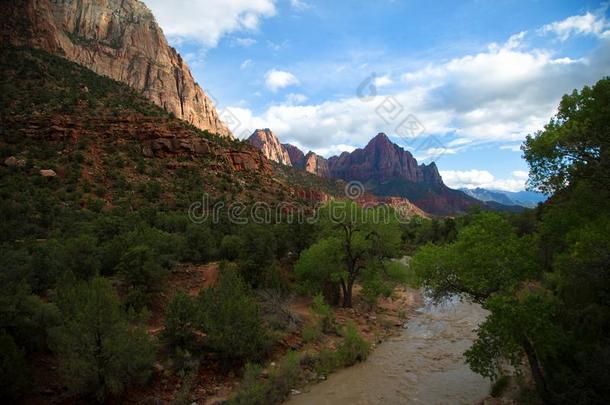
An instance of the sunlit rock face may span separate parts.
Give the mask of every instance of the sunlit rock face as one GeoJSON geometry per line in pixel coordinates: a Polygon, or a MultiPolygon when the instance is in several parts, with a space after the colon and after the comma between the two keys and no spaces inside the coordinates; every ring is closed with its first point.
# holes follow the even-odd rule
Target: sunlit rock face
{"type": "Polygon", "coordinates": [[[65,0],[61,1],[41,0],[6,0],[0,3],[0,17],[3,42],[34,47],[56,54],[83,65],[97,73],[127,84],[158,105],[198,128],[225,137],[232,137],[230,130],[223,124],[210,98],[194,80],[191,71],[174,48],[169,46],[163,33],[150,10],[142,2],[135,0],[65,0]]]}

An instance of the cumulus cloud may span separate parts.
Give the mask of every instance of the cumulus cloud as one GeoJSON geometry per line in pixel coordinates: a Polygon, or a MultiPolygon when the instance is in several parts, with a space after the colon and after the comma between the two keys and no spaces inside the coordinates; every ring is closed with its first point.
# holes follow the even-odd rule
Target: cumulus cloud
{"type": "Polygon", "coordinates": [[[391,85],[393,82],[389,75],[383,75],[385,76],[380,76],[375,78],[373,82],[374,85],[378,87],[382,87],[391,85]]]}
{"type": "Polygon", "coordinates": [[[299,84],[299,80],[292,73],[285,71],[273,69],[266,73],[265,78],[265,83],[268,89],[274,92],[280,89],[290,86],[299,84]]]}
{"type": "MultiPolygon", "coordinates": [[[[516,40],[512,38],[507,46],[493,46],[483,52],[453,59],[443,63],[431,64],[423,69],[407,72],[400,87],[389,93],[379,91],[375,98],[346,97],[317,104],[293,105],[289,102],[272,105],[256,117],[269,127],[281,129],[283,133],[296,139],[311,149],[329,148],[334,144],[362,146],[375,134],[381,131],[397,136],[403,122],[409,115],[415,116],[426,130],[417,136],[437,135],[443,143],[445,133],[459,139],[458,144],[445,145],[451,147],[493,142],[516,145],[528,134],[541,129],[555,112],[562,95],[586,84],[592,84],[606,73],[610,62],[610,42],[605,43],[584,58],[565,63],[564,58],[554,58],[552,52],[538,49],[515,49],[516,40]]],[[[268,72],[266,84],[273,91],[299,82],[291,73],[275,70],[268,72]]]]}
{"type": "Polygon", "coordinates": [[[198,0],[178,1],[156,0],[145,0],[146,4],[153,12],[164,32],[170,40],[175,42],[192,41],[207,47],[215,47],[224,35],[235,32],[256,30],[259,26],[261,20],[276,15],[274,0],[198,0]]]}
{"type": "Polygon", "coordinates": [[[586,14],[574,16],[571,16],[561,21],[554,22],[541,27],[540,32],[544,34],[549,33],[553,33],[562,41],[568,40],[571,36],[578,35],[593,35],[604,38],[610,38],[610,25],[603,15],[596,15],[588,11],[586,14]]]}
{"type": "Polygon", "coordinates": [[[520,191],[525,189],[525,184],[528,177],[528,173],[524,171],[515,171],[511,172],[512,178],[497,179],[487,170],[475,170],[458,171],[454,170],[440,171],[443,180],[449,187],[456,188],[477,188],[477,187],[495,190],[512,191],[520,191]]]}

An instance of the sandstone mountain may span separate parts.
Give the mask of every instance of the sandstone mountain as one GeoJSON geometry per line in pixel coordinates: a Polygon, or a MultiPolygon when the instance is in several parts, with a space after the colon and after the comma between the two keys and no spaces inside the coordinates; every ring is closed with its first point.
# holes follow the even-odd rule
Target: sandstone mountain
{"type": "Polygon", "coordinates": [[[466,211],[472,206],[481,205],[480,201],[468,196],[460,191],[451,189],[444,184],[434,161],[428,165],[418,163],[411,153],[391,142],[385,134],[381,133],[375,137],[362,149],[357,149],[350,153],[346,152],[337,157],[331,157],[328,162],[331,176],[348,181],[361,181],[369,192],[379,196],[395,196],[407,198],[420,208],[429,213],[439,215],[447,215],[466,211]]]}
{"type": "Polygon", "coordinates": [[[175,49],[169,46],[165,37],[150,10],[139,0],[107,0],[93,1],[83,0],[63,1],[41,0],[5,0],[0,3],[0,16],[2,41],[6,44],[35,47],[63,57],[85,66],[97,73],[127,84],[162,108],[198,128],[220,136],[231,137],[231,132],[222,122],[210,98],[194,80],[189,68],[175,49]]]}
{"type": "Polygon", "coordinates": [[[442,180],[434,163],[427,165],[419,165],[411,153],[391,142],[385,134],[380,133],[371,140],[364,149],[357,149],[352,152],[344,152],[339,156],[329,158],[329,165],[332,176],[348,181],[356,180],[365,183],[369,181],[386,182],[396,178],[401,178],[414,183],[424,183],[432,185],[442,184],[442,180]]]}
{"type": "Polygon", "coordinates": [[[325,178],[330,177],[330,173],[329,169],[328,162],[324,157],[318,155],[311,151],[304,157],[304,169],[308,172],[325,178]]]}
{"type": "Polygon", "coordinates": [[[297,168],[304,169],[305,165],[305,154],[297,147],[291,144],[282,144],[288,153],[292,166],[297,168]]]}
{"type": "Polygon", "coordinates": [[[291,163],[293,167],[305,170],[307,172],[326,178],[330,177],[327,159],[311,151],[306,154],[297,147],[290,144],[281,144],[287,150],[291,163]]]}
{"type": "Polygon", "coordinates": [[[291,160],[287,150],[279,141],[278,139],[268,127],[264,129],[258,129],[248,138],[248,142],[255,147],[261,150],[262,152],[268,159],[284,165],[291,166],[291,160]]]}

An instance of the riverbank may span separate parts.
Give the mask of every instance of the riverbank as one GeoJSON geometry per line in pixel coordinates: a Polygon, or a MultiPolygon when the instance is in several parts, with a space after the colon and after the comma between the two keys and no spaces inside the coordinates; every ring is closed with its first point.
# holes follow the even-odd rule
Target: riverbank
{"type": "Polygon", "coordinates": [[[486,312],[478,305],[453,299],[443,306],[434,305],[428,302],[420,307],[406,323],[406,328],[397,335],[390,338],[373,352],[367,361],[330,375],[328,379],[316,385],[306,388],[302,394],[292,396],[286,403],[291,405],[310,404],[422,404],[473,403],[480,401],[488,395],[491,385],[489,381],[471,371],[464,362],[463,353],[470,346],[476,335],[474,331],[477,325],[485,319],[486,312]]]}

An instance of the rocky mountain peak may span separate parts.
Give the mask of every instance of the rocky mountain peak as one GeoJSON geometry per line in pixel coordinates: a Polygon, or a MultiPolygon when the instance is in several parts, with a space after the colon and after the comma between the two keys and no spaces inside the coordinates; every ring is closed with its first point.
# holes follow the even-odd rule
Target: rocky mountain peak
{"type": "Polygon", "coordinates": [[[286,143],[281,145],[287,150],[292,166],[297,168],[304,169],[305,167],[305,154],[297,147],[291,144],[286,143]]]}
{"type": "Polygon", "coordinates": [[[61,56],[86,67],[97,73],[127,84],[167,111],[199,128],[221,136],[232,137],[231,132],[222,122],[211,99],[195,81],[190,70],[176,50],[169,46],[163,33],[149,9],[139,0],[116,0],[94,1],[81,0],[65,1],[41,0],[8,0],[0,2],[0,34],[5,42],[13,45],[34,47],[61,56]]]}
{"type": "Polygon", "coordinates": [[[270,160],[286,165],[291,166],[291,160],[287,150],[269,128],[255,130],[253,134],[248,138],[248,142],[255,147],[261,150],[264,155],[270,160]]]}
{"type": "Polygon", "coordinates": [[[330,172],[327,160],[323,157],[318,155],[311,151],[304,158],[305,162],[304,169],[308,172],[325,178],[330,176],[330,172]]]}

